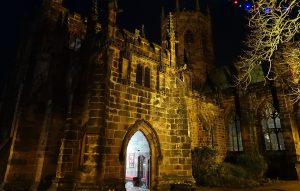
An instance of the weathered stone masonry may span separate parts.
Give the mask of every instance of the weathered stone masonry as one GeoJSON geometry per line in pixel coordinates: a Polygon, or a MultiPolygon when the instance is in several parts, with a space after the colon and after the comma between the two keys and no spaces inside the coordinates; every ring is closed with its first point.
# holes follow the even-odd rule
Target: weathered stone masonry
{"type": "Polygon", "coordinates": [[[97,1],[91,0],[90,12],[87,18],[64,7],[61,0],[51,1],[45,0],[41,9],[20,45],[14,85],[7,94],[0,109],[0,134],[4,141],[0,140],[0,172],[1,190],[84,190],[121,191],[125,189],[126,148],[131,138],[137,131],[141,131],[149,143],[151,160],[150,190],[166,191],[171,189],[172,185],[183,184],[188,188],[193,184],[191,151],[198,147],[210,147],[216,150],[218,162],[222,162],[226,157],[244,152],[259,152],[269,159],[271,165],[270,172],[281,177],[297,178],[299,169],[299,104],[291,104],[290,100],[283,94],[283,87],[278,83],[264,85],[262,81],[255,81],[246,92],[232,86],[232,81],[233,75],[227,67],[219,68],[214,64],[214,55],[210,14],[208,10],[201,11],[197,3],[194,10],[182,10],[177,6],[176,11],[162,16],[161,30],[162,36],[160,45],[148,41],[143,32],[136,29],[133,33],[116,27],[117,6],[113,0],[101,0],[100,7],[105,10],[100,23],[97,1]],[[285,150],[267,150],[262,125],[262,116],[266,103],[272,104],[279,114],[285,150]],[[241,130],[242,150],[236,151],[230,150],[230,140],[235,140],[229,133],[231,115],[238,114],[241,130]]]}

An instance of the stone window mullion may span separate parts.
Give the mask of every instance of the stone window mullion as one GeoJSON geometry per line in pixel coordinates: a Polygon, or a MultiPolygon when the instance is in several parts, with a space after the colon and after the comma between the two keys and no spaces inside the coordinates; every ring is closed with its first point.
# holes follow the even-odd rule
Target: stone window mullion
{"type": "Polygon", "coordinates": [[[282,134],[281,128],[279,115],[275,109],[269,104],[267,104],[262,114],[262,119],[261,123],[264,137],[265,147],[266,145],[266,150],[284,150],[284,143],[280,137],[282,134]]]}
{"type": "Polygon", "coordinates": [[[243,147],[241,137],[242,139],[241,132],[239,117],[234,113],[230,120],[229,127],[230,145],[230,150],[233,151],[243,151],[243,147]]]}

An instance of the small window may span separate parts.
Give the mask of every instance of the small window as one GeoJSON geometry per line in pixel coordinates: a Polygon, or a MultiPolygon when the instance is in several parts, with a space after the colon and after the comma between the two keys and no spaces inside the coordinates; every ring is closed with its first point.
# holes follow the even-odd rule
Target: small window
{"type": "Polygon", "coordinates": [[[241,132],[240,121],[238,116],[234,113],[231,117],[228,128],[229,128],[229,150],[232,151],[243,151],[242,139],[241,132]]]}
{"type": "Polygon", "coordinates": [[[194,37],[191,31],[187,31],[184,35],[184,43],[187,44],[192,44],[194,41],[194,37]]]}
{"type": "Polygon", "coordinates": [[[136,83],[140,85],[143,85],[143,66],[140,64],[137,65],[136,74],[136,83]]]}
{"type": "Polygon", "coordinates": [[[268,103],[265,107],[262,112],[262,117],[261,122],[262,130],[264,138],[265,146],[266,150],[285,150],[285,147],[283,138],[281,125],[280,121],[279,114],[276,110],[272,105],[268,103]]]}
{"type": "Polygon", "coordinates": [[[81,48],[81,46],[82,40],[78,37],[80,36],[74,35],[70,37],[69,44],[69,49],[71,49],[77,51],[81,48]]]}
{"type": "Polygon", "coordinates": [[[81,141],[81,145],[80,150],[81,148],[80,154],[81,152],[80,157],[80,165],[83,166],[83,165],[86,161],[85,162],[86,158],[86,154],[88,147],[87,149],[87,144],[88,144],[86,135],[84,135],[82,140],[81,141]]]}
{"type": "Polygon", "coordinates": [[[150,70],[147,66],[145,69],[145,77],[144,86],[150,88],[150,70]]]}
{"type": "Polygon", "coordinates": [[[184,51],[184,63],[189,64],[190,56],[189,58],[189,53],[185,48],[184,51]]]}

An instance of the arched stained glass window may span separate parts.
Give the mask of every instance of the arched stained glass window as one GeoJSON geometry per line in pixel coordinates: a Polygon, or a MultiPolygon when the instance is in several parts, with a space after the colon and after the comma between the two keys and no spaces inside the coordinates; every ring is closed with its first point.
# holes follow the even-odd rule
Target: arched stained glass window
{"type": "Polygon", "coordinates": [[[285,150],[285,147],[283,138],[281,125],[280,121],[279,114],[276,110],[272,105],[268,103],[265,107],[262,112],[262,117],[261,122],[262,130],[264,138],[265,146],[266,150],[285,150]]]}
{"type": "Polygon", "coordinates": [[[242,140],[241,132],[240,121],[238,115],[234,114],[236,113],[234,112],[230,119],[229,124],[229,142],[229,150],[232,151],[243,151],[243,147],[242,140]]]}

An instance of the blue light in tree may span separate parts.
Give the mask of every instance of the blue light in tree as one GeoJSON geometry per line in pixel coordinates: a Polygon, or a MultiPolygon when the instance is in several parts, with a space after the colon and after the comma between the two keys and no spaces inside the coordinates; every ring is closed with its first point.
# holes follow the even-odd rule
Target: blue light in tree
{"type": "Polygon", "coordinates": [[[245,4],[244,2],[244,8],[246,11],[250,11],[252,7],[252,4],[250,2],[246,2],[245,4]]]}
{"type": "Polygon", "coordinates": [[[268,13],[272,10],[269,8],[263,8],[263,12],[266,13],[268,13]]]}
{"type": "Polygon", "coordinates": [[[286,11],[288,11],[289,7],[288,6],[284,6],[283,9],[286,11]]]}

